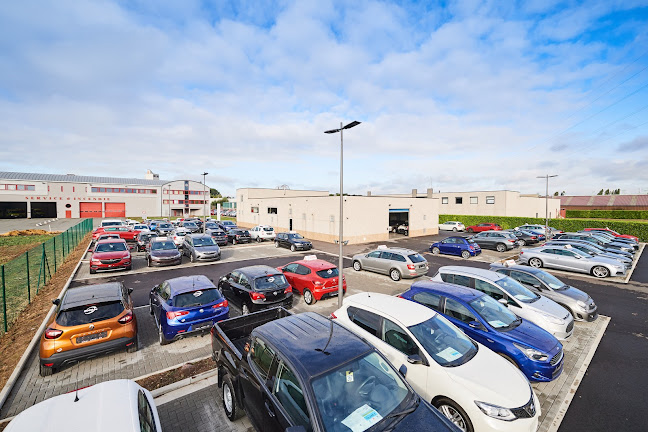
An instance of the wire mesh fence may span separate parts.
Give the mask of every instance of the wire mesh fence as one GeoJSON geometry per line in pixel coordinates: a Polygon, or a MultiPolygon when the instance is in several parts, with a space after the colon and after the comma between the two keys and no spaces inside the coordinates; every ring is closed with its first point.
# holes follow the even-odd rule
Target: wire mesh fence
{"type": "Polygon", "coordinates": [[[93,227],[92,219],[84,219],[84,220],[60,234],[29,250],[18,257],[6,263],[0,267],[0,286],[2,298],[2,310],[0,316],[0,334],[6,332],[12,323],[19,315],[43,286],[50,280],[69,253],[76,247],[83,238],[93,227]]]}

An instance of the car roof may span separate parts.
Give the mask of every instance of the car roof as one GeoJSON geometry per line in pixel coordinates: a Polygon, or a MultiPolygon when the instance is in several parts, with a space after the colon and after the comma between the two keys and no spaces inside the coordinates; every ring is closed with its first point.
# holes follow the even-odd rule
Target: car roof
{"type": "Polygon", "coordinates": [[[193,238],[210,237],[211,239],[211,235],[206,233],[193,233],[189,234],[186,234],[193,238]]]}
{"type": "Polygon", "coordinates": [[[305,266],[309,268],[317,271],[322,270],[336,268],[336,265],[333,264],[321,259],[305,259],[296,261],[292,263],[297,263],[305,266]]]}
{"type": "Polygon", "coordinates": [[[210,279],[203,275],[193,275],[189,276],[184,276],[166,280],[169,285],[172,296],[187,292],[195,291],[200,289],[215,288],[214,283],[210,279]]]}
{"type": "Polygon", "coordinates": [[[395,247],[379,247],[375,249],[370,252],[379,251],[394,252],[408,255],[413,254],[418,254],[418,252],[414,250],[405,248],[395,247]]]}
{"type": "Polygon", "coordinates": [[[516,270],[531,274],[539,274],[544,273],[544,270],[532,267],[520,265],[514,265],[506,266],[499,263],[494,263],[490,265],[490,268],[497,269],[507,269],[516,270]]]}
{"type": "Polygon", "coordinates": [[[74,287],[68,289],[61,302],[61,308],[62,310],[94,303],[121,300],[123,293],[123,284],[120,282],[109,282],[106,283],[74,287]]]}
{"type": "Polygon", "coordinates": [[[97,244],[116,243],[125,243],[127,242],[123,239],[119,238],[120,239],[112,238],[110,239],[104,239],[97,241],[96,245],[97,244]]]}
{"type": "Polygon", "coordinates": [[[492,281],[497,281],[507,276],[492,271],[478,268],[465,266],[444,266],[440,267],[438,271],[442,273],[449,273],[480,277],[492,281]]]}
{"type": "Polygon", "coordinates": [[[379,293],[363,292],[345,298],[343,304],[346,306],[363,306],[365,309],[378,311],[388,316],[395,318],[407,327],[421,323],[435,316],[436,312],[427,307],[411,301],[394,296],[379,293]]]}
{"type": "Polygon", "coordinates": [[[313,312],[305,312],[269,322],[256,328],[255,332],[278,348],[281,354],[287,358],[303,376],[309,378],[335,368],[362,355],[376,351],[369,344],[345,328],[331,320],[313,312]],[[322,352],[325,347],[326,351],[322,352]]]}
{"type": "Polygon", "coordinates": [[[469,302],[486,294],[474,289],[450,283],[440,282],[428,280],[420,280],[411,285],[411,289],[422,289],[434,291],[444,296],[451,297],[462,300],[466,302],[469,302]]]}
{"type": "Polygon", "coordinates": [[[245,274],[247,276],[254,278],[269,275],[284,274],[275,268],[265,265],[252,265],[254,266],[249,266],[236,269],[234,270],[245,274]]]}

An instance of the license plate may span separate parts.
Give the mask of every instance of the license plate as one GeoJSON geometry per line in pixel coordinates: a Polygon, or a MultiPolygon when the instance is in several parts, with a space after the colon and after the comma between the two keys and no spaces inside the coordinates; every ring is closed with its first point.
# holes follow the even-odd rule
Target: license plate
{"type": "Polygon", "coordinates": [[[103,338],[107,337],[107,331],[103,331],[103,332],[92,334],[81,336],[76,338],[76,343],[81,343],[89,341],[103,338]]]}
{"type": "Polygon", "coordinates": [[[193,327],[193,330],[198,331],[208,329],[211,327],[211,323],[207,323],[209,324],[198,325],[200,326],[193,327]]]}

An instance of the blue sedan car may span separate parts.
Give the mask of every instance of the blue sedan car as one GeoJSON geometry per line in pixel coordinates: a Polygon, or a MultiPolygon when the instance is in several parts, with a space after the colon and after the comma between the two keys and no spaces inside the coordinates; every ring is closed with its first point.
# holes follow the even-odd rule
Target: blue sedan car
{"type": "Polygon", "coordinates": [[[530,322],[518,317],[497,301],[482,292],[469,288],[451,284],[428,281],[421,281],[413,284],[409,290],[399,296],[422,304],[441,313],[474,340],[491,349],[516,365],[530,381],[548,382],[557,378],[562,372],[564,354],[562,344],[551,334],[530,322]]]}
{"type": "Polygon", "coordinates": [[[440,253],[460,256],[466,259],[472,256],[476,256],[481,254],[481,248],[476,242],[471,239],[458,236],[452,236],[432,244],[429,249],[431,253],[436,254],[440,253]]]}
{"type": "Polygon", "coordinates": [[[215,322],[229,318],[229,311],[228,302],[212,281],[203,275],[193,275],[166,280],[162,283],[154,287],[150,293],[150,312],[154,317],[158,329],[159,341],[162,346],[175,339],[196,333],[209,331],[215,322]]]}

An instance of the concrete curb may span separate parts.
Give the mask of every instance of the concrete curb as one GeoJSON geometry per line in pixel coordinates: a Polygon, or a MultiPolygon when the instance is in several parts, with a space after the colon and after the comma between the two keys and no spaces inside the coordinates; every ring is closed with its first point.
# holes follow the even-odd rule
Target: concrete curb
{"type": "Polygon", "coordinates": [[[217,369],[214,369],[198,374],[170,384],[155,390],[151,391],[151,393],[155,399],[173,391],[192,385],[198,382],[211,377],[217,375],[218,371],[217,369]]]}
{"type": "MultiPolygon", "coordinates": [[[[56,308],[53,304],[39,328],[36,332],[29,345],[23,354],[10,377],[0,393],[0,409],[2,408],[11,391],[16,383],[30,356],[35,347],[38,343],[42,334],[50,320],[56,308]]],[[[83,257],[82,257],[77,264],[75,268],[58,296],[59,299],[62,299],[63,295],[67,290],[79,268],[82,263],[83,257]]]]}
{"type": "MultiPolygon", "coordinates": [[[[166,372],[172,370],[177,369],[185,365],[185,364],[192,363],[200,361],[211,358],[211,354],[207,356],[201,357],[187,361],[168,367],[164,369],[158,370],[132,379],[133,381],[137,381],[166,372]]],[[[149,306],[144,306],[147,307],[149,306]]]]}

